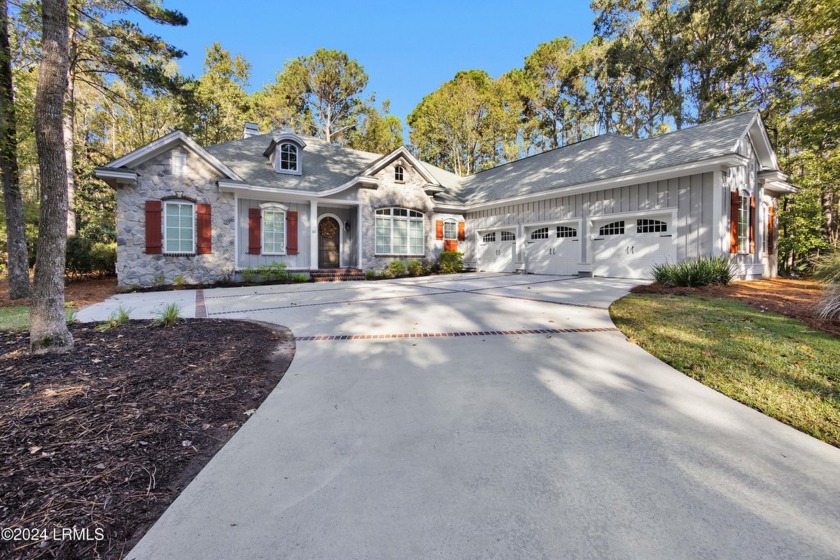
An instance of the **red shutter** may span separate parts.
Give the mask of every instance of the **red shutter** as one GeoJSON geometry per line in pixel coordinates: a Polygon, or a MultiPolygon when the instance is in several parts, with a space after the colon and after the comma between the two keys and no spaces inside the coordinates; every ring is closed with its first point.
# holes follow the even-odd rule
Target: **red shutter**
{"type": "Polygon", "coordinates": [[[196,254],[210,254],[212,251],[212,243],[211,238],[212,234],[211,217],[211,206],[208,204],[196,204],[196,211],[197,239],[196,254]]]}
{"type": "Polygon", "coordinates": [[[443,239],[444,235],[444,224],[443,220],[437,220],[436,223],[436,239],[441,240],[443,239]]]}
{"type": "Polygon", "coordinates": [[[162,202],[159,200],[147,200],[145,203],[145,218],[146,254],[162,254],[162,202]]]}
{"type": "Polygon", "coordinates": [[[768,210],[767,235],[767,253],[771,255],[775,252],[775,207],[770,206],[768,210]]]}
{"type": "Polygon", "coordinates": [[[751,196],[749,201],[750,205],[749,212],[749,250],[751,254],[754,254],[756,250],[755,243],[755,223],[756,201],[755,197],[751,196]]]}
{"type": "Polygon", "coordinates": [[[289,211],[286,216],[287,226],[287,255],[298,255],[298,212],[294,211],[289,211]]]}
{"type": "Polygon", "coordinates": [[[732,191],[731,193],[730,224],[730,253],[735,254],[738,252],[738,214],[740,199],[739,193],[736,191],[732,191]]]}
{"type": "Polygon", "coordinates": [[[249,245],[248,254],[252,254],[259,255],[261,252],[261,209],[257,208],[249,208],[249,245]]]}
{"type": "Polygon", "coordinates": [[[458,223],[458,240],[463,242],[466,238],[465,231],[465,221],[464,223],[463,221],[458,223]]]}
{"type": "Polygon", "coordinates": [[[457,251],[458,249],[458,244],[457,240],[445,240],[444,243],[444,251],[457,251]]]}

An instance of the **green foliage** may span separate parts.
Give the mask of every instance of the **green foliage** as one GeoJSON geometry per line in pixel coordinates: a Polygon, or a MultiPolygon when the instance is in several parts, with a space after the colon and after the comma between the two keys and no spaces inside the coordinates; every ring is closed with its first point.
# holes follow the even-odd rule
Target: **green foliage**
{"type": "Polygon", "coordinates": [[[827,283],[831,283],[840,285],[840,251],[835,251],[827,255],[823,255],[815,260],[814,273],[815,278],[827,283]]]}
{"type": "Polygon", "coordinates": [[[181,309],[179,305],[174,303],[165,305],[158,315],[153,321],[153,325],[160,327],[168,327],[173,325],[181,318],[180,313],[181,309]]]}
{"type": "Polygon", "coordinates": [[[283,262],[273,262],[268,264],[263,264],[256,267],[247,268],[241,271],[241,275],[246,282],[274,282],[288,280],[288,274],[286,270],[287,264],[283,262]]]}
{"type": "Polygon", "coordinates": [[[110,315],[108,320],[101,323],[94,329],[99,332],[104,332],[113,328],[124,325],[130,320],[129,310],[127,310],[121,306],[110,315]]]}
{"type": "Polygon", "coordinates": [[[409,260],[406,267],[409,275],[412,276],[418,276],[422,275],[424,271],[423,263],[418,260],[409,260]]]}
{"type": "Polygon", "coordinates": [[[365,271],[365,277],[367,280],[371,280],[376,279],[377,275],[376,271],[372,269],[370,269],[365,271]]]}
{"type": "Polygon", "coordinates": [[[66,272],[71,275],[98,275],[102,276],[115,274],[116,256],[116,244],[96,242],[82,237],[72,236],[67,239],[66,254],[66,272]]]}
{"type": "Polygon", "coordinates": [[[182,275],[178,275],[174,278],[173,283],[174,286],[180,287],[184,286],[186,282],[184,277],[182,275]]]}
{"type": "Polygon", "coordinates": [[[164,285],[166,281],[166,277],[162,274],[158,274],[152,277],[152,285],[155,287],[159,287],[164,285]]]}
{"type": "Polygon", "coordinates": [[[455,273],[459,273],[463,271],[463,253],[455,251],[442,251],[438,258],[438,268],[439,272],[444,274],[455,273]]]}
{"type": "Polygon", "coordinates": [[[305,274],[301,273],[295,273],[290,276],[290,278],[291,282],[296,283],[305,283],[309,281],[309,277],[305,274]]]}
{"type": "Polygon", "coordinates": [[[65,320],[68,325],[75,323],[77,320],[77,311],[74,309],[67,309],[65,312],[65,320]]]}
{"type": "Polygon", "coordinates": [[[718,257],[705,257],[674,263],[657,264],[652,267],[653,276],[657,283],[667,286],[692,287],[714,284],[726,285],[731,282],[735,274],[732,264],[726,256],[718,257]]]}
{"type": "Polygon", "coordinates": [[[406,268],[405,264],[401,261],[392,261],[389,265],[388,270],[389,274],[393,277],[401,277],[406,275],[406,268]]]}
{"type": "Polygon", "coordinates": [[[403,126],[398,116],[388,114],[389,101],[384,101],[381,112],[370,106],[363,117],[359,126],[348,133],[349,141],[348,146],[351,148],[376,153],[387,154],[403,145],[403,126]]]}

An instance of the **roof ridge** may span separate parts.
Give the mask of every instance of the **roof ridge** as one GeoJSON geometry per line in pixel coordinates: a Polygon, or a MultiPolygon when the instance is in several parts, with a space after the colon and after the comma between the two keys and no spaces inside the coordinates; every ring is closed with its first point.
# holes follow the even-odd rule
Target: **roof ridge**
{"type": "Polygon", "coordinates": [[[620,138],[629,139],[626,137],[609,133],[604,133],[586,138],[554,148],[537,153],[528,155],[521,158],[502,163],[489,168],[478,171],[462,177],[464,179],[478,175],[478,174],[493,170],[515,163],[527,160],[536,157],[556,152],[588,141],[606,138],[620,138]]]}

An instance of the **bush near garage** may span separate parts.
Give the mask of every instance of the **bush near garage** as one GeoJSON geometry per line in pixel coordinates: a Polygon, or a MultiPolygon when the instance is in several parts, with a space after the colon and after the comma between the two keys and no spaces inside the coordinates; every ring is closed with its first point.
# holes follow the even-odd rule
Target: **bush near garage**
{"type": "Polygon", "coordinates": [[[459,273],[463,271],[463,253],[455,251],[442,251],[438,259],[439,272],[444,274],[453,273],[459,273]]]}
{"type": "Polygon", "coordinates": [[[733,266],[727,257],[703,257],[676,263],[657,264],[652,267],[652,273],[656,282],[664,286],[677,287],[692,287],[705,286],[713,284],[727,285],[733,280],[735,273],[733,266]]]}

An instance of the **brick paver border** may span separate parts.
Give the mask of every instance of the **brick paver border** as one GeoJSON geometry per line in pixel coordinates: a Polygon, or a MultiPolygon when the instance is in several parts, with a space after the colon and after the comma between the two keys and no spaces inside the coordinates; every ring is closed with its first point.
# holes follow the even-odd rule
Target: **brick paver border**
{"type": "Polygon", "coordinates": [[[477,336],[502,336],[548,334],[598,333],[605,332],[618,332],[618,328],[581,328],[559,329],[532,329],[497,331],[474,331],[452,332],[424,333],[380,334],[331,335],[298,336],[295,340],[299,342],[322,341],[374,340],[387,339],[408,339],[431,338],[477,336]]]}

